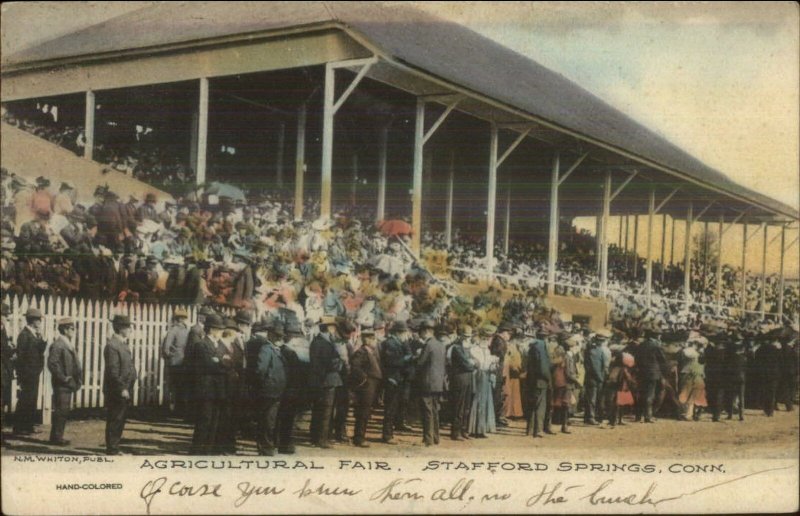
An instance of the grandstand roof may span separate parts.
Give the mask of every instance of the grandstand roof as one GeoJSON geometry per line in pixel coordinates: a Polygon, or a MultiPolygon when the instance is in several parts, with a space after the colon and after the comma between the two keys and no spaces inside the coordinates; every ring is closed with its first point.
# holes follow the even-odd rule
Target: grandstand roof
{"type": "Polygon", "coordinates": [[[271,32],[291,30],[307,31],[338,27],[373,47],[383,57],[421,71],[517,110],[588,140],[618,150],[680,177],[780,216],[798,219],[798,210],[739,184],[720,171],[712,168],[576,84],[542,65],[464,27],[410,7],[374,2],[242,2],[234,9],[225,2],[165,2],[114,18],[94,26],[58,37],[7,57],[3,64],[7,73],[107,57],[122,58],[132,53],[169,51],[181,47],[217,44],[235,35],[240,39],[263,37],[271,32]]]}

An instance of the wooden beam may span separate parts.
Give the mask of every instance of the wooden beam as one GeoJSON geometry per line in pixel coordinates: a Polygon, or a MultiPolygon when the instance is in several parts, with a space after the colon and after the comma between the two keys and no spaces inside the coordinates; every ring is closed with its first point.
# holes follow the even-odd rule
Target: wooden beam
{"type": "Polygon", "coordinates": [[[561,185],[579,166],[589,155],[588,152],[581,155],[571,167],[560,177],[559,181],[559,185],[561,185]]]}

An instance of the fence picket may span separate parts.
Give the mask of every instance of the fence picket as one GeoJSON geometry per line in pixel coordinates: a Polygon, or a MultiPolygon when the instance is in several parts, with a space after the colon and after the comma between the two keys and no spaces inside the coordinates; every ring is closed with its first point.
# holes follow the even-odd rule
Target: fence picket
{"type": "MultiPolygon", "coordinates": [[[[76,332],[74,342],[76,353],[83,370],[83,386],[74,394],[73,403],[75,408],[101,408],[105,399],[102,392],[104,368],[103,350],[112,331],[110,321],[116,313],[127,313],[133,321],[134,330],[129,341],[138,375],[138,383],[132,393],[132,404],[139,406],[159,406],[166,401],[165,376],[165,362],[161,354],[161,343],[169,328],[173,306],[130,304],[117,306],[107,301],[93,301],[46,296],[30,297],[4,293],[1,299],[11,307],[12,313],[8,330],[10,338],[15,342],[19,333],[26,325],[24,314],[29,307],[40,309],[44,314],[41,333],[48,345],[45,355],[45,364],[53,340],[58,336],[57,323],[62,317],[71,317],[75,323],[76,332]]],[[[52,406],[52,389],[49,371],[46,366],[40,378],[40,394],[36,407],[41,409],[44,423],[48,425],[52,406]]],[[[8,409],[16,410],[17,394],[17,380],[13,378],[11,399],[8,409]]],[[[189,321],[196,321],[196,307],[185,307],[189,315],[189,321]]]]}

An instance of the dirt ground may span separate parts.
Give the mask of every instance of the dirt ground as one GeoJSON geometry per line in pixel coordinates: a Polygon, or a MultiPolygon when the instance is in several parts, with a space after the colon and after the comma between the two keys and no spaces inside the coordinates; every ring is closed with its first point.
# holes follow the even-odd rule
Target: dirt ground
{"type": "MultiPolygon", "coordinates": [[[[800,428],[797,409],[793,412],[779,411],[770,419],[758,410],[746,410],[744,423],[735,419],[714,423],[706,413],[699,422],[681,422],[671,419],[660,419],[654,424],[636,423],[628,417],[626,425],[612,428],[605,425],[597,427],[584,426],[579,418],[573,418],[570,435],[559,434],[537,439],[525,436],[525,421],[518,420],[485,439],[457,442],[449,440],[449,426],[443,426],[441,445],[427,448],[421,443],[421,425],[412,421],[413,432],[395,434],[396,446],[380,443],[380,415],[373,416],[367,436],[371,446],[368,450],[341,443],[328,450],[311,447],[308,442],[308,412],[298,422],[296,459],[307,457],[367,456],[371,457],[464,458],[465,452],[501,458],[536,460],[541,459],[561,460],[573,457],[600,459],[686,459],[699,460],[722,459],[794,459],[798,457],[800,428]]],[[[45,454],[82,455],[103,453],[104,427],[103,413],[78,414],[68,423],[65,438],[72,440],[68,447],[53,447],[48,444],[49,426],[40,426],[35,435],[23,437],[13,436],[7,422],[3,422],[3,454],[45,454]]],[[[134,455],[186,455],[191,444],[192,426],[177,418],[142,410],[132,413],[123,435],[122,450],[134,455]]],[[[238,455],[256,455],[256,447],[251,439],[239,439],[238,455]]],[[[352,419],[347,425],[352,434],[352,419]]],[[[290,457],[279,455],[275,459],[290,457]]]]}

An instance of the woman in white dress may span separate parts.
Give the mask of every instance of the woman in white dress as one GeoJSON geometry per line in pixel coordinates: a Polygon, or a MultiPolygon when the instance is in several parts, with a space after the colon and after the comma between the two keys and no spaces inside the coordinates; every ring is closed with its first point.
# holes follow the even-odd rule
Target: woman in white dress
{"type": "Polygon", "coordinates": [[[476,363],[476,369],[474,375],[474,394],[468,427],[470,435],[480,438],[485,438],[487,433],[494,433],[496,429],[493,399],[493,381],[496,381],[498,358],[492,355],[489,349],[491,336],[497,331],[493,325],[483,325],[479,332],[479,337],[469,351],[471,357],[476,363]]]}

